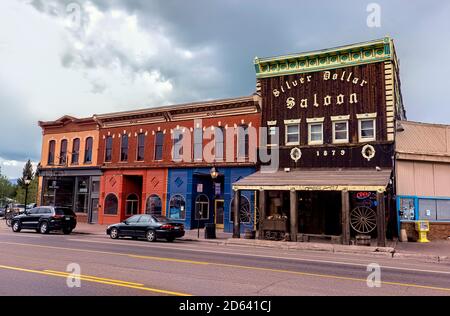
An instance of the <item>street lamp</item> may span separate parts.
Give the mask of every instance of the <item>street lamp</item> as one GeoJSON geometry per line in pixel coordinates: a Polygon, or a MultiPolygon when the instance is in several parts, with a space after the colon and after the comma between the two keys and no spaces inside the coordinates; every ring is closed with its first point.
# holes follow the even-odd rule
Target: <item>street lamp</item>
{"type": "Polygon", "coordinates": [[[219,175],[219,172],[217,171],[215,167],[212,167],[210,171],[210,174],[213,180],[217,179],[219,175]]]}
{"type": "Polygon", "coordinates": [[[32,179],[31,179],[28,175],[24,181],[25,187],[25,198],[24,209],[26,213],[27,207],[28,190],[30,184],[31,184],[32,179]]]}

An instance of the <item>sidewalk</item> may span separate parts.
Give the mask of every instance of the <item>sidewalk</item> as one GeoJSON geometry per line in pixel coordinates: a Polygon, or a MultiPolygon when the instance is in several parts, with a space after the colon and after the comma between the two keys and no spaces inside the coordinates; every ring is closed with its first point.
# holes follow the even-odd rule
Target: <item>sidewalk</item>
{"type": "MultiPolygon", "coordinates": [[[[364,246],[350,246],[337,244],[305,242],[298,242],[294,243],[290,242],[261,240],[253,239],[244,239],[242,233],[240,239],[233,239],[232,234],[221,231],[216,232],[216,239],[204,239],[204,229],[200,229],[200,238],[198,238],[198,230],[188,230],[182,240],[200,242],[221,245],[236,245],[252,247],[262,247],[287,250],[300,251],[304,250],[309,251],[319,251],[339,253],[360,254],[364,254],[397,258],[413,258],[425,260],[431,262],[446,262],[450,263],[450,240],[436,241],[424,244],[411,242],[403,243],[402,242],[388,241],[388,247],[364,246]]],[[[107,225],[79,223],[76,229],[73,233],[83,235],[106,235],[106,231],[107,225]]]]}

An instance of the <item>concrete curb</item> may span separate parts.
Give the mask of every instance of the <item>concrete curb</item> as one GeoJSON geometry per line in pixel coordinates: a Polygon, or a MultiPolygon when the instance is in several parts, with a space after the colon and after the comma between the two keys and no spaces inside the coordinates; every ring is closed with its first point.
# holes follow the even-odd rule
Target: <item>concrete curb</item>
{"type": "Polygon", "coordinates": [[[416,259],[423,260],[427,262],[440,263],[450,263],[450,257],[446,256],[432,255],[428,255],[412,253],[404,253],[396,252],[393,254],[393,258],[397,258],[408,259],[408,258],[412,259],[416,259]]]}

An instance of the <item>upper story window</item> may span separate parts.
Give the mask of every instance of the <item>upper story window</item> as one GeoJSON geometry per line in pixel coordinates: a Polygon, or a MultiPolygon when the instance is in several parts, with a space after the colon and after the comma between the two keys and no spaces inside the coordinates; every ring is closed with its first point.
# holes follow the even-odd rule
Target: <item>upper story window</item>
{"type": "Polygon", "coordinates": [[[346,116],[337,116],[331,117],[332,123],[332,127],[333,143],[337,144],[342,143],[348,143],[349,141],[349,122],[350,116],[348,115],[346,116]]]}
{"type": "Polygon", "coordinates": [[[112,136],[107,136],[105,140],[105,162],[111,162],[112,160],[112,154],[113,144],[113,140],[112,136]]]}
{"type": "Polygon", "coordinates": [[[202,128],[198,127],[194,129],[194,160],[199,161],[201,161],[203,158],[203,132],[202,128]]]}
{"type": "Polygon", "coordinates": [[[162,131],[158,131],[157,133],[156,131],[155,142],[155,154],[154,159],[157,160],[163,160],[163,151],[164,135],[162,131]]]}
{"type": "Polygon", "coordinates": [[[376,113],[373,113],[369,114],[357,114],[358,122],[358,128],[359,142],[375,141],[376,139],[376,118],[377,114],[376,113]]]}
{"type": "Polygon", "coordinates": [[[142,161],[144,160],[145,152],[145,134],[143,133],[139,133],[141,134],[138,134],[137,154],[137,161],[142,161]]]}
{"type": "Polygon", "coordinates": [[[61,142],[60,155],[59,160],[59,164],[61,165],[65,165],[67,161],[67,149],[68,141],[65,139],[64,138],[61,142]]]}
{"type": "Polygon", "coordinates": [[[297,145],[301,144],[300,143],[300,120],[286,120],[285,123],[285,142],[286,146],[297,145]]]}
{"type": "Polygon", "coordinates": [[[244,159],[248,158],[249,154],[249,135],[248,126],[246,125],[239,125],[237,133],[238,137],[238,141],[237,154],[238,159],[244,159]]]}
{"type": "Polygon", "coordinates": [[[173,160],[176,161],[180,161],[182,160],[183,152],[183,134],[181,130],[174,130],[173,137],[173,160]]]}
{"type": "Polygon", "coordinates": [[[80,140],[81,139],[77,138],[73,140],[72,151],[72,159],[71,163],[74,165],[77,165],[79,162],[79,158],[80,144],[80,140]]]}
{"type": "Polygon", "coordinates": [[[308,144],[311,145],[322,145],[323,143],[323,124],[324,118],[314,118],[312,119],[307,119],[308,127],[308,144]]]}
{"type": "Polygon", "coordinates": [[[121,152],[120,161],[122,161],[123,162],[128,160],[128,154],[129,138],[127,134],[123,134],[121,138],[121,152]]]}
{"type": "Polygon", "coordinates": [[[88,164],[91,163],[92,163],[93,142],[93,138],[92,137],[88,137],[86,140],[85,149],[85,153],[84,162],[88,164]]]}
{"type": "Polygon", "coordinates": [[[279,145],[279,141],[278,134],[279,128],[276,126],[277,122],[277,121],[271,121],[267,122],[268,127],[267,146],[275,146],[279,145]]]}
{"type": "Polygon", "coordinates": [[[56,142],[55,140],[51,140],[49,143],[48,156],[48,163],[49,165],[53,165],[55,162],[55,152],[56,142]]]}
{"type": "Polygon", "coordinates": [[[224,128],[222,127],[216,127],[214,131],[215,143],[214,151],[215,155],[215,160],[216,160],[220,161],[224,159],[224,128]]]}

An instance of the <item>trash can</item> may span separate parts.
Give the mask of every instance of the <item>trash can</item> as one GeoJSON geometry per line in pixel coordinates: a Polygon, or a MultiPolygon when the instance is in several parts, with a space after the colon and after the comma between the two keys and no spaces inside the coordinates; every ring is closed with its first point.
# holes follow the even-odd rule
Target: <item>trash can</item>
{"type": "Polygon", "coordinates": [[[205,224],[205,239],[216,239],[216,226],[215,224],[207,223],[209,224],[205,224]]]}

